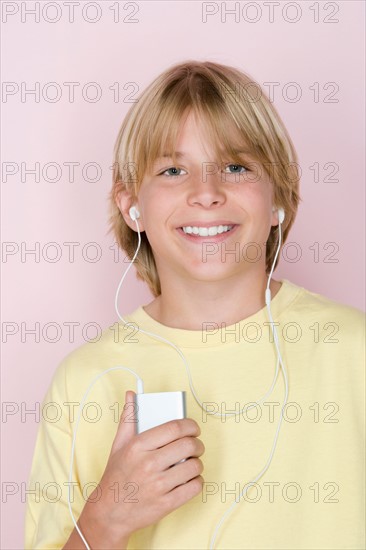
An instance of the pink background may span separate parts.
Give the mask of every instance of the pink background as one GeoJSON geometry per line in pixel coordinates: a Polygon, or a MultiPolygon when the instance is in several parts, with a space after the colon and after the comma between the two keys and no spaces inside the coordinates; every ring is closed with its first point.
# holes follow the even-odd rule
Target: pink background
{"type": "MultiPolygon", "coordinates": [[[[274,278],[285,278],[338,301],[363,309],[364,305],[364,95],[364,2],[358,1],[319,3],[319,22],[314,22],[315,14],[310,8],[313,2],[296,2],[302,11],[301,18],[295,23],[288,23],[281,11],[287,2],[281,1],[270,24],[268,9],[260,2],[255,3],[262,13],[257,22],[249,23],[242,14],[236,23],[233,15],[214,14],[202,22],[202,2],[120,2],[120,22],[113,22],[112,2],[105,1],[98,4],[102,16],[94,23],[83,20],[81,10],[87,2],[75,8],[75,22],[68,22],[69,14],[62,2],[58,3],[61,19],[54,24],[44,20],[56,18],[56,9],[51,7],[37,23],[30,14],[21,22],[21,3],[11,2],[20,9],[6,20],[4,9],[8,2],[3,2],[2,44],[3,80],[32,88],[38,81],[42,90],[47,82],[58,82],[63,96],[54,103],[28,96],[22,103],[20,93],[2,98],[3,131],[2,162],[14,162],[20,170],[2,183],[2,241],[31,249],[39,241],[41,252],[39,263],[30,254],[22,261],[20,252],[2,258],[3,293],[2,298],[3,343],[2,360],[2,401],[15,403],[20,412],[2,420],[2,549],[18,549],[23,547],[24,504],[20,489],[27,482],[38,424],[31,413],[22,418],[20,411],[33,408],[41,402],[57,365],[66,354],[85,342],[81,329],[88,323],[98,323],[103,329],[115,323],[114,294],[126,264],[122,253],[118,264],[112,257],[113,236],[107,236],[107,195],[111,185],[112,149],[122,120],[130,105],[127,101],[129,94],[144,89],[154,77],[173,63],[188,59],[211,60],[232,65],[246,71],[261,84],[277,81],[274,102],[287,127],[297,149],[302,169],[302,203],[289,241],[295,242],[302,255],[298,262],[282,261],[274,278]],[[55,183],[29,175],[22,183],[20,166],[22,162],[28,167],[55,162],[62,167],[62,177],[55,183]],[[80,90],[88,82],[97,82],[102,90],[102,98],[95,103],[84,100],[80,90]],[[91,241],[98,243],[103,256],[95,263],[84,260],[80,250],[91,241]],[[89,162],[99,163],[102,174],[98,182],[84,180],[80,169],[89,162]],[[281,93],[289,82],[296,82],[303,94],[297,103],[286,100],[281,93]],[[44,339],[41,328],[52,322],[61,326],[58,342],[47,342],[57,334],[51,328],[44,339]],[[79,82],[73,104],[68,99],[68,90],[63,82],[79,82]],[[324,261],[334,248],[324,249],[328,242],[339,246],[335,264],[324,261]],[[45,261],[54,256],[55,250],[44,246],[51,242],[57,242],[62,255],[58,262],[45,261]],[[339,167],[337,182],[325,181],[332,171],[325,163],[336,163],[339,167]],[[40,341],[23,331],[39,322],[41,331],[40,341]],[[20,492],[6,498],[4,482],[13,482],[20,492]],[[69,179],[65,162],[78,162],[73,183],[69,179]],[[74,262],[70,262],[65,242],[77,242],[74,262]],[[74,341],[70,341],[66,323],[77,322],[74,341]],[[11,321],[19,330],[5,341],[5,332],[11,321]],[[119,82],[120,102],[115,102],[110,87],[119,82]],[[334,96],[336,103],[324,102],[336,85],[340,89],[334,96]],[[320,178],[316,183],[311,166],[319,162],[320,178]],[[314,261],[313,243],[319,243],[319,261],[314,261]],[[314,101],[314,83],[319,83],[319,101],[314,101]],[[339,22],[324,22],[327,17],[339,22]]],[[[121,313],[127,313],[152,299],[146,286],[136,281],[131,269],[121,293],[121,313]]],[[[89,7],[85,15],[91,20],[97,14],[95,8],[89,7]]],[[[246,19],[255,19],[255,6],[247,11],[246,19]]],[[[295,12],[293,7],[287,13],[287,18],[294,19],[295,12]]],[[[29,9],[34,8],[34,2],[22,2],[29,9]]],[[[222,2],[209,4],[218,11],[222,2]]],[[[54,177],[56,171],[49,169],[48,178],[54,177]]],[[[296,251],[293,247],[288,253],[292,259],[296,251]]],[[[91,328],[87,338],[96,334],[91,328]]],[[[89,179],[96,174],[90,168],[89,179]]],[[[234,1],[226,4],[233,9],[234,1]]]]}

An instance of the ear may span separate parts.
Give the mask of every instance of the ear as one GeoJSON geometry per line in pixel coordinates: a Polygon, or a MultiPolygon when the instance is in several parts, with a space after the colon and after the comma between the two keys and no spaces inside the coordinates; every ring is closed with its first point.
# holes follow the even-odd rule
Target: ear
{"type": "Polygon", "coordinates": [[[133,221],[129,214],[129,210],[132,206],[136,206],[140,212],[140,216],[138,219],[139,228],[140,232],[144,231],[144,226],[140,209],[139,207],[137,198],[132,195],[129,191],[125,190],[120,190],[116,195],[115,201],[127,225],[133,230],[137,232],[137,226],[135,221],[133,221]]]}

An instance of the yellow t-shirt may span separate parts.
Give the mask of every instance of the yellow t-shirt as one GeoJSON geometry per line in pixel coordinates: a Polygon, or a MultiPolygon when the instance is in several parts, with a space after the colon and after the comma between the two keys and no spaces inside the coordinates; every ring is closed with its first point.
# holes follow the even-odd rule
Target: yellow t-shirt
{"type": "MultiPolygon", "coordinates": [[[[214,549],[365,549],[364,516],[365,459],[364,452],[364,405],[365,315],[357,309],[339,304],[283,279],[283,284],[271,304],[273,318],[277,325],[279,343],[288,378],[289,392],[277,443],[270,467],[241,500],[219,530],[214,549]]],[[[204,414],[191,393],[184,363],[176,350],[167,344],[116,323],[112,328],[105,329],[99,341],[86,343],[73,351],[60,363],[42,406],[43,418],[38,434],[28,489],[38,489],[28,496],[26,512],[26,549],[62,548],[74,527],[67,506],[68,476],[72,433],[79,404],[91,381],[105,369],[119,365],[134,369],[144,381],[145,392],[186,391],[188,417],[195,419],[200,426],[205,452],[202,456],[204,484],[203,492],[155,524],[133,533],[127,549],[207,549],[217,523],[247,483],[257,476],[269,459],[285,394],[284,378],[280,369],[273,392],[261,403],[242,414],[224,419],[204,414]]],[[[271,387],[276,367],[276,354],[265,308],[235,325],[218,327],[206,325],[207,332],[171,328],[156,322],[140,307],[125,319],[172,342],[182,350],[188,362],[198,398],[214,411],[229,412],[261,399],[271,387]]],[[[73,511],[77,519],[87,498],[103,474],[124,402],[125,390],[136,389],[135,377],[126,371],[112,371],[98,380],[87,399],[76,442],[73,481],[77,483],[72,500],[73,511]]]]}

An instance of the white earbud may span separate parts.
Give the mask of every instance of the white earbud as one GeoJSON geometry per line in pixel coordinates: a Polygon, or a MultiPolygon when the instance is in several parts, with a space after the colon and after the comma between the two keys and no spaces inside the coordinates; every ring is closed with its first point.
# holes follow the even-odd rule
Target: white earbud
{"type": "Polygon", "coordinates": [[[273,206],[272,209],[273,212],[277,210],[278,214],[279,223],[282,224],[285,218],[285,213],[283,208],[281,207],[277,208],[276,206],[273,206]]]}
{"type": "Polygon", "coordinates": [[[281,207],[279,208],[278,209],[278,213],[279,223],[282,224],[285,218],[285,213],[283,208],[281,207]]]}
{"type": "Polygon", "coordinates": [[[136,219],[140,217],[140,214],[136,206],[132,206],[129,210],[129,214],[132,220],[135,221],[136,221],[136,219]]]}

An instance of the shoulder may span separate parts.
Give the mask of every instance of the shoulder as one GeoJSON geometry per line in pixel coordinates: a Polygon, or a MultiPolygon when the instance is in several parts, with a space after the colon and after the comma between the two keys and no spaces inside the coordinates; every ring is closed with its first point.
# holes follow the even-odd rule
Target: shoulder
{"type": "Polygon", "coordinates": [[[366,316],[364,312],[357,308],[334,300],[322,294],[314,292],[310,289],[297,285],[287,280],[284,280],[286,285],[293,290],[297,290],[294,301],[292,305],[298,310],[311,315],[315,315],[324,316],[331,315],[336,318],[345,322],[353,322],[359,325],[364,325],[366,316]]]}
{"type": "Polygon", "coordinates": [[[355,345],[362,354],[365,338],[366,314],[359,309],[352,306],[341,303],[324,295],[303,287],[296,285],[290,281],[284,280],[286,287],[293,298],[287,310],[283,311],[283,318],[296,322],[317,334],[322,334],[327,342],[327,333],[331,339],[336,333],[347,346],[355,345]]]}

